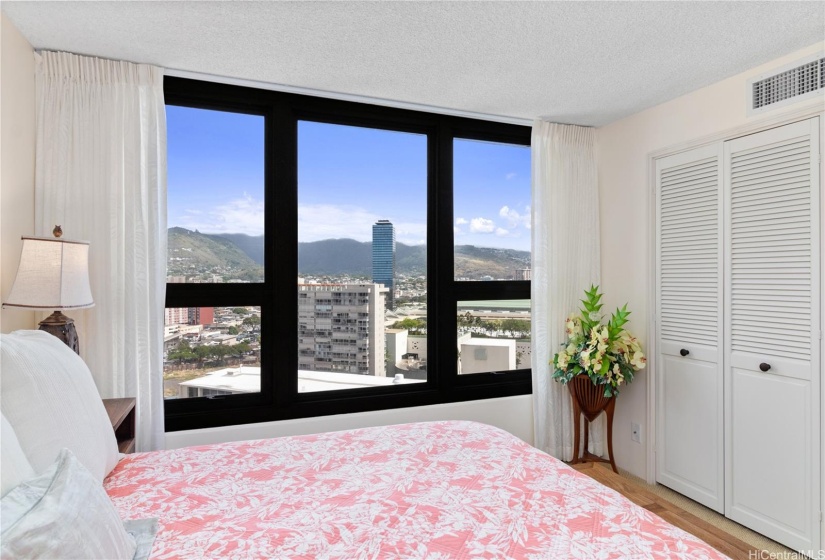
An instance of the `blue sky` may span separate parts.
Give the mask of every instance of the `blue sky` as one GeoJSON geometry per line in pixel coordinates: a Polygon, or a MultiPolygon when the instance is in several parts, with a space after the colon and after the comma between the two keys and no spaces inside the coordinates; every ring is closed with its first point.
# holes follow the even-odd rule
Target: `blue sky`
{"type": "MultiPolygon", "coordinates": [[[[379,219],[390,219],[396,226],[396,239],[407,244],[424,243],[426,236],[426,138],[420,135],[302,121],[299,126],[299,239],[306,242],[342,236],[370,242],[372,224],[379,219]]],[[[168,150],[168,224],[211,233],[243,233],[254,235],[263,233],[263,117],[167,106],[168,150]]],[[[528,147],[459,140],[454,144],[455,241],[459,244],[530,250],[529,212],[530,196],[530,151],[528,147]]]]}

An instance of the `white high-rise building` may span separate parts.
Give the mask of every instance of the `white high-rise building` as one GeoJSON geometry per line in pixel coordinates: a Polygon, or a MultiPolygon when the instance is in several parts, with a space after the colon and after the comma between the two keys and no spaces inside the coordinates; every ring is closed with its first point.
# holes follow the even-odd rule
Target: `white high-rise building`
{"type": "Polygon", "coordinates": [[[516,269],[514,277],[515,280],[527,280],[527,281],[531,280],[531,268],[526,268],[522,269],[516,269]]]}
{"type": "Polygon", "coordinates": [[[385,358],[384,319],[385,299],[388,289],[378,284],[298,284],[299,310],[299,370],[353,373],[386,377],[385,358]]]}

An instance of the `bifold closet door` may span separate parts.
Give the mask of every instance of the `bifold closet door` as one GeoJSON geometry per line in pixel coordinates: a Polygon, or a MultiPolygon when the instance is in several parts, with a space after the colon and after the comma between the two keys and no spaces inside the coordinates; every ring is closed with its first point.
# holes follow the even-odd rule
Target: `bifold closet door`
{"type": "Polygon", "coordinates": [[[723,512],[723,426],[722,323],[721,195],[722,159],[721,145],[717,144],[659,159],[656,163],[657,185],[657,300],[656,321],[658,358],[657,397],[656,476],[657,481],[719,512],[723,512]]]}
{"type": "Polygon", "coordinates": [[[725,328],[726,368],[725,403],[726,437],[726,516],[790,547],[800,550],[819,549],[820,444],[819,423],[820,382],[819,315],[820,306],[819,151],[818,117],[725,142],[724,150],[726,230],[726,317],[730,318],[725,328]]]}

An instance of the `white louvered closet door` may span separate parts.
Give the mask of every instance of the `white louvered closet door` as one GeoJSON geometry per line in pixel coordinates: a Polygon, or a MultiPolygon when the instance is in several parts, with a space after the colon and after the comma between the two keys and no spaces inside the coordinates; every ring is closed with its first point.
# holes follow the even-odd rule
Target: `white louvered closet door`
{"type": "Polygon", "coordinates": [[[726,316],[730,319],[724,334],[727,353],[725,377],[726,463],[726,516],[792,548],[804,550],[819,549],[820,442],[819,427],[820,366],[819,333],[820,238],[819,221],[819,119],[814,118],[726,142],[724,147],[726,227],[726,316]]]}
{"type": "Polygon", "coordinates": [[[717,144],[657,159],[657,321],[658,345],[656,468],[656,481],[722,513],[724,493],[723,436],[722,314],[721,199],[722,158],[721,145],[717,144]]]}

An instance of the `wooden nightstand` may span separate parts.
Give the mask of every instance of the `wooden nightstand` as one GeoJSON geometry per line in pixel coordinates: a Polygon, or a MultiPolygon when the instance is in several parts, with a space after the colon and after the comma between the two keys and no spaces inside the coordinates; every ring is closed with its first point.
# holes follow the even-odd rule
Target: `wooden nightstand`
{"type": "Polygon", "coordinates": [[[103,403],[110,420],[115,433],[119,452],[126,454],[135,452],[135,398],[116,398],[114,399],[103,399],[103,403]]]}

